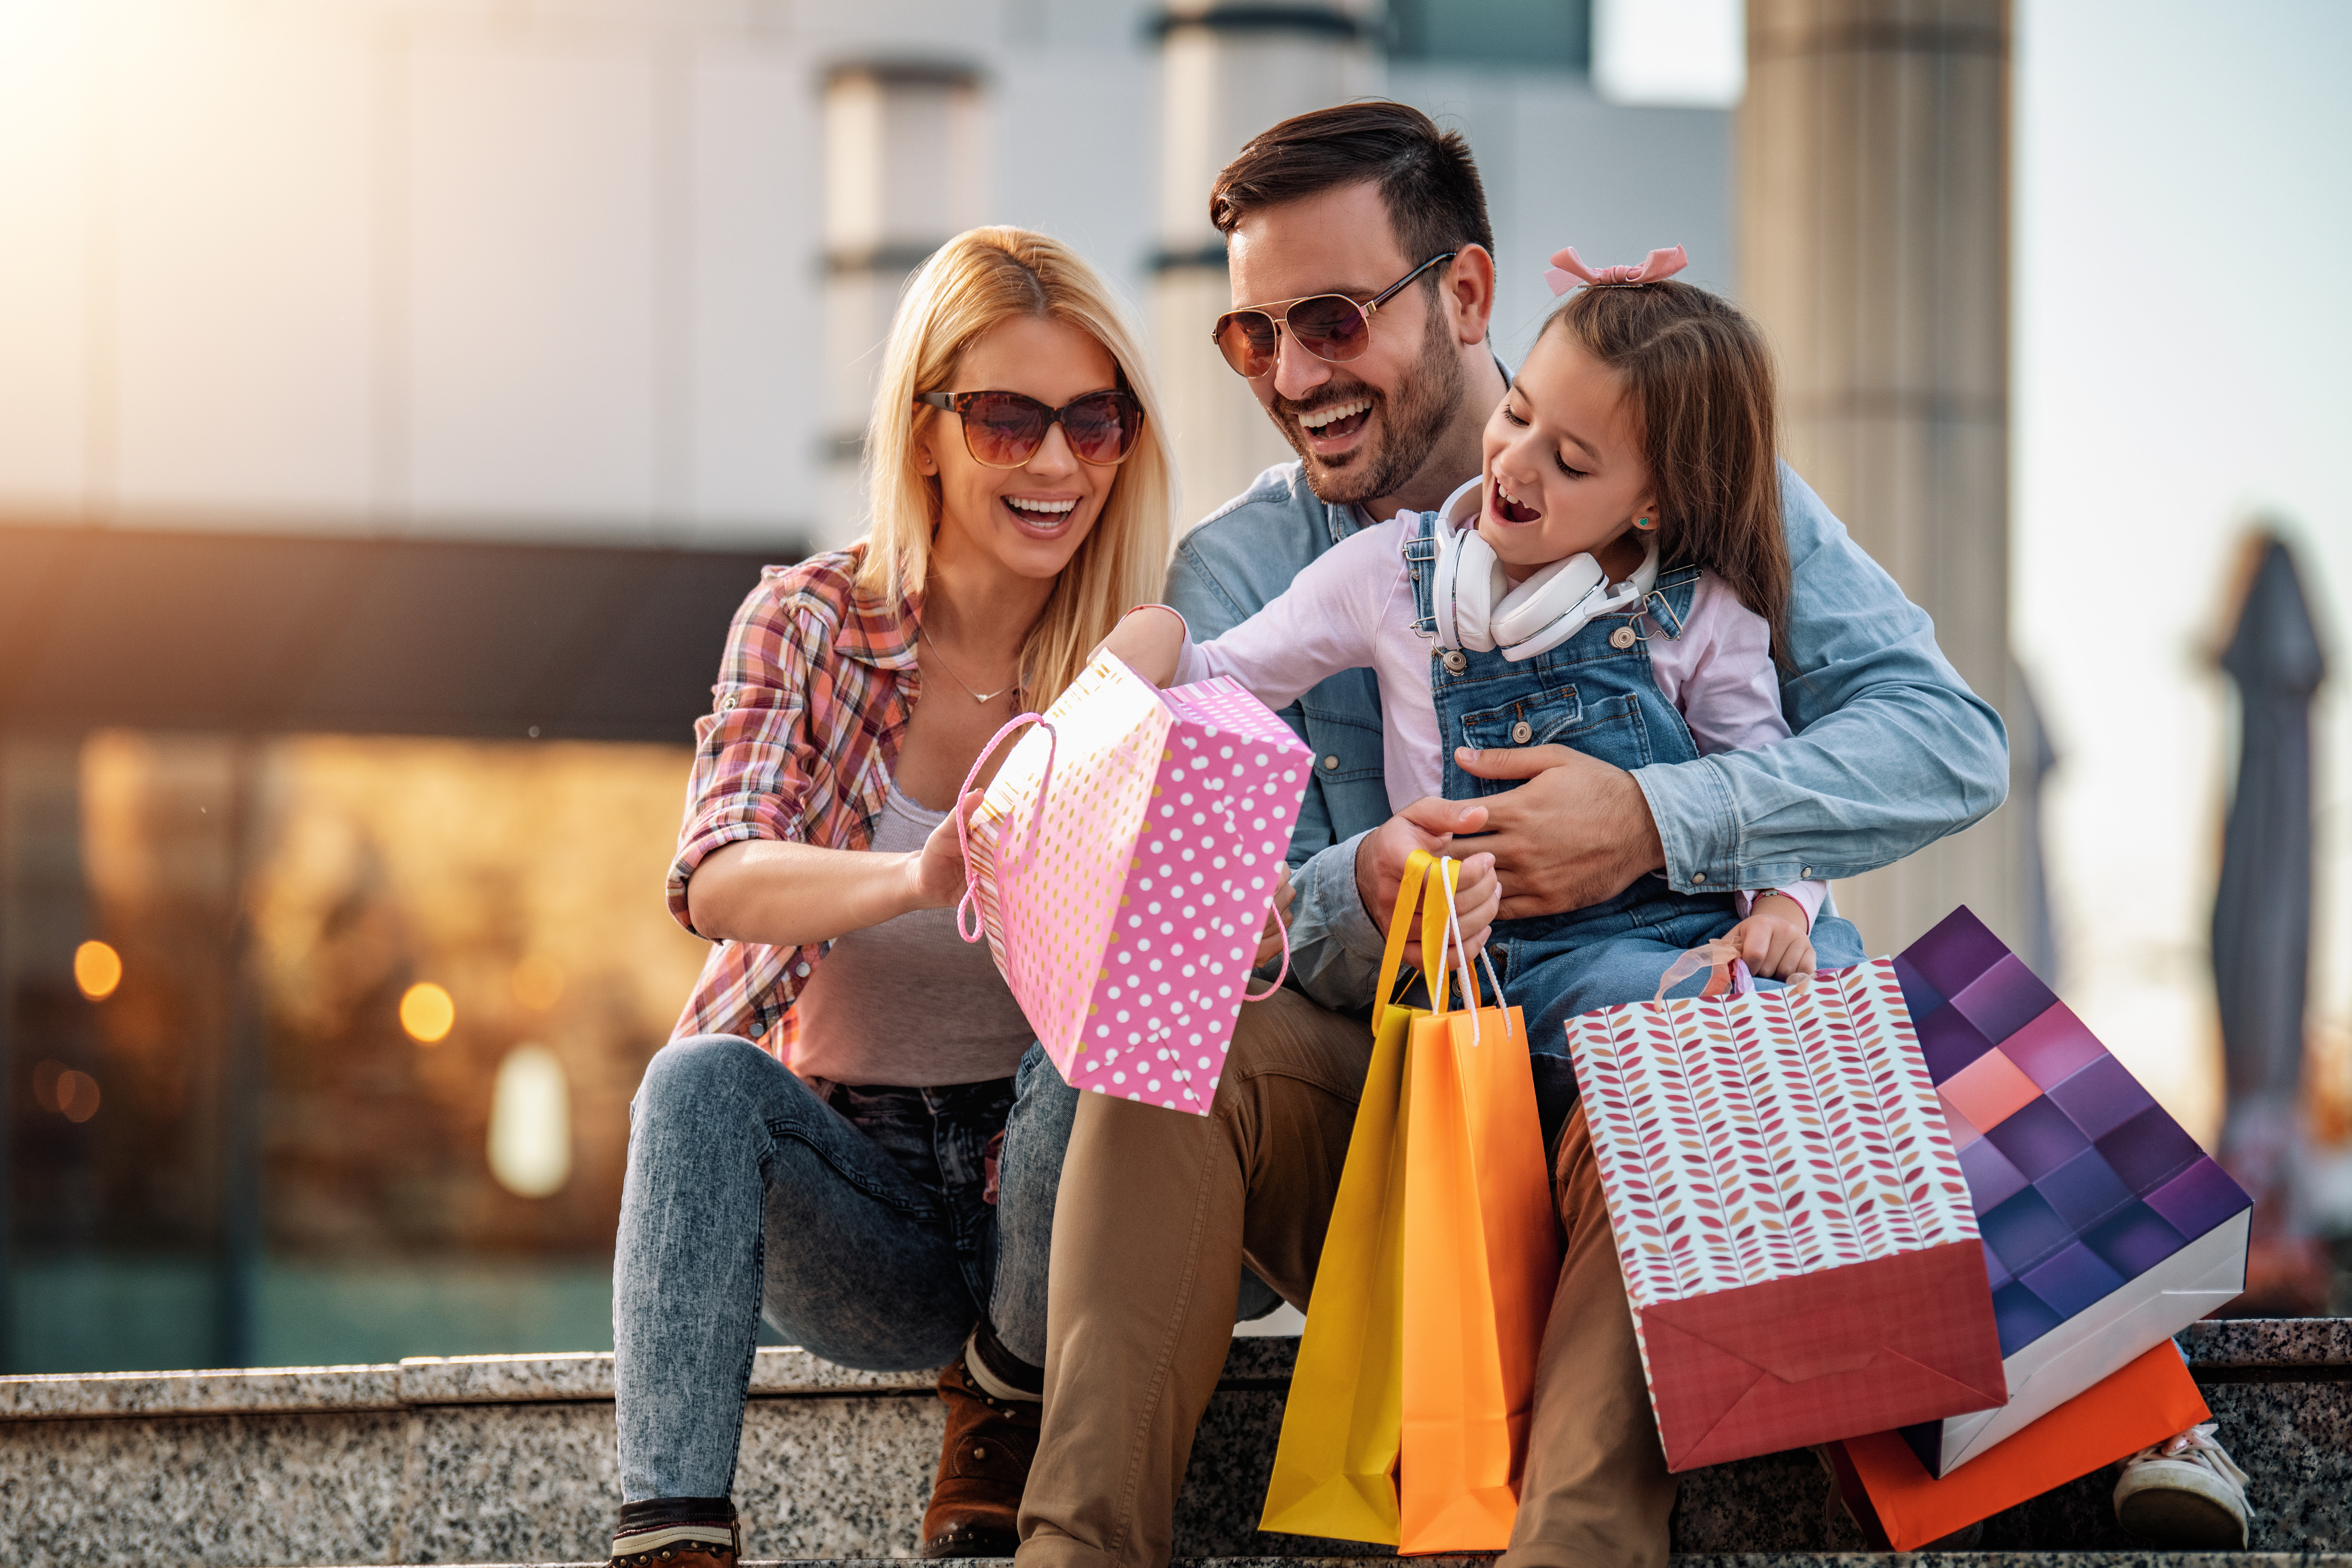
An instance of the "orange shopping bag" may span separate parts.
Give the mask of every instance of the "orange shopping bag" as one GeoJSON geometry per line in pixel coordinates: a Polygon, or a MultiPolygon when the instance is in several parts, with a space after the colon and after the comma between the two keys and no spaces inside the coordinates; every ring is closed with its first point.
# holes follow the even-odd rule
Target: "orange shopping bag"
{"type": "Polygon", "coordinates": [[[1841,1493],[1874,1548],[1909,1552],[2208,1420],[2210,1413],[2174,1343],[2168,1340],[1938,1479],[1930,1476],[1900,1432],[1885,1432],[1829,1446],[1841,1493]]]}
{"type": "Polygon", "coordinates": [[[1523,1019],[1495,987],[1496,1006],[1483,1008],[1461,940],[1453,896],[1458,863],[1442,858],[1426,883],[1421,943],[1432,1009],[1412,1021],[1405,1070],[1402,1277],[1402,1408],[1399,1473],[1402,1553],[1496,1551],[1508,1545],[1524,1465],[1538,1355],[1559,1268],[1559,1247],[1523,1019]],[[1463,1009],[1449,1009],[1449,961],[1463,983],[1463,1009]]]}

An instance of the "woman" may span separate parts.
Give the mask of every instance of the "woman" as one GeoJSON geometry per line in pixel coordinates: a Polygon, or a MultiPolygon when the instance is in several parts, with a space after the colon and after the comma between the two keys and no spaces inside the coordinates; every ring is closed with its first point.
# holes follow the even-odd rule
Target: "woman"
{"type": "Polygon", "coordinates": [[[736,617],[698,747],[668,902],[681,923],[717,943],[670,1044],[651,1061],[635,1101],[615,1261],[615,1373],[624,1503],[613,1562],[683,1568],[733,1563],[739,1541],[730,1494],[759,1316],[826,1360],[872,1371],[949,1365],[939,1389],[950,1408],[938,1484],[924,1522],[924,1555],[1010,1555],[1021,1485],[1034,1447],[1040,1372],[1003,1352],[991,1324],[992,1302],[1042,1314],[1047,1236],[998,1235],[992,1205],[1015,1069],[1034,1034],[982,946],[958,940],[950,910],[964,889],[954,814],[959,786],[999,726],[1063,689],[1128,605],[1157,597],[1170,545],[1171,464],[1137,340],[1093,269],[1055,240],[1012,228],[982,228],[950,242],[916,276],[893,323],[867,437],[872,525],[850,549],[767,571],[736,617]]]}

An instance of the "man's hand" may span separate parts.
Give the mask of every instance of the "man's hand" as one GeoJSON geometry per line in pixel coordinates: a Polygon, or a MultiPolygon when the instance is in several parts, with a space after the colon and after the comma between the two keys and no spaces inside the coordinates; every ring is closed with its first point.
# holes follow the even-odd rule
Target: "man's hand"
{"type": "Polygon", "coordinates": [[[1500,919],[1558,913],[1598,904],[1622,891],[1642,875],[1665,866],[1664,851],[1645,797],[1628,772],[1559,745],[1478,751],[1461,747],[1454,759],[1465,771],[1484,779],[1528,781],[1507,793],[1484,798],[1488,829],[1469,845],[1491,855],[1501,883],[1500,919]]]}
{"type": "Polygon", "coordinates": [[[1274,963],[1285,949],[1284,927],[1290,918],[1295,891],[1286,864],[1278,870],[1272,905],[1263,928],[1253,967],[1274,963]],[[1283,923],[1277,925],[1276,914],[1283,923]]]}
{"type": "MultiPolygon", "coordinates": [[[[1486,807],[1425,797],[1410,805],[1359,842],[1356,858],[1356,884],[1364,909],[1385,937],[1408,857],[1417,848],[1442,855],[1453,851],[1456,834],[1475,832],[1488,821],[1486,807]]],[[[1474,956],[1480,952],[1501,901],[1493,856],[1479,852],[1463,860],[1456,880],[1455,901],[1465,953],[1474,956]]],[[[1417,968],[1423,966],[1417,935],[1407,942],[1404,962],[1417,968]]]]}
{"type": "Polygon", "coordinates": [[[1815,952],[1809,935],[1809,924],[1803,906],[1788,895],[1768,891],[1757,893],[1751,902],[1751,914],[1733,927],[1725,938],[1739,949],[1739,954],[1752,974],[1783,981],[1815,968],[1815,952]]]}

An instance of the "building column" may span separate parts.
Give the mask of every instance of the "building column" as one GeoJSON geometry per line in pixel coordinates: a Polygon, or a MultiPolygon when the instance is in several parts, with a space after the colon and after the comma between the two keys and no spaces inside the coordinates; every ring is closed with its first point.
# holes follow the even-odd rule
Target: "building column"
{"type": "Polygon", "coordinates": [[[1966,681],[2011,721],[2012,802],[1976,826],[1886,868],[1838,885],[1834,895],[1874,953],[1900,949],[1962,902],[2021,946],[2032,921],[2026,905],[2039,737],[2017,730],[2033,721],[2017,691],[2009,638],[2008,399],[2011,31],[2010,0],[1748,0],[1749,75],[1739,122],[1739,272],[1743,302],[1768,331],[1780,359],[1784,454],[1907,595],[1933,616],[1937,640],[1966,681]]]}
{"type": "Polygon", "coordinates": [[[891,321],[908,279],[941,243],[984,221],[989,201],[984,96],[977,71],[952,66],[886,62],[839,64],[829,72],[824,86],[824,216],[825,481],[809,546],[817,550],[838,549],[865,533],[867,520],[862,468],[864,436],[891,321]]]}
{"type": "Polygon", "coordinates": [[[1372,89],[1371,35],[1378,24],[1358,3],[1229,5],[1206,0],[1179,0],[1156,23],[1161,47],[1161,218],[1150,309],[1154,356],[1181,481],[1180,531],[1241,492],[1259,470],[1295,456],[1209,339],[1214,320],[1231,307],[1223,239],[1208,219],[1209,193],[1218,173],[1249,138],[1292,115],[1344,101],[1372,89]]]}

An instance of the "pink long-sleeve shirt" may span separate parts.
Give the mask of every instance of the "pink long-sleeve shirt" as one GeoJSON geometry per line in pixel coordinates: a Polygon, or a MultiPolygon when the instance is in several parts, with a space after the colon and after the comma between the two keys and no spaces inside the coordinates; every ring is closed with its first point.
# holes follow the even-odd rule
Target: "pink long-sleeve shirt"
{"type": "MultiPolygon", "coordinates": [[[[1315,684],[1342,669],[1369,667],[1377,675],[1382,710],[1385,783],[1392,810],[1442,792],[1444,750],[1430,685],[1431,639],[1414,631],[1415,608],[1402,550],[1411,538],[1414,518],[1407,514],[1359,531],[1316,559],[1258,613],[1214,640],[1185,646],[1177,674],[1180,684],[1226,675],[1276,710],[1291,703],[1315,684]]],[[[1769,649],[1769,627],[1710,572],[1702,571],[1680,637],[1652,637],[1647,644],[1652,673],[1662,694],[1685,718],[1700,754],[1760,748],[1790,737],[1769,649]]],[[[1811,922],[1826,895],[1826,883],[1815,879],[1778,889],[1799,901],[1811,922]]],[[[1746,913],[1749,896],[1739,894],[1739,909],[1746,913]]]]}

